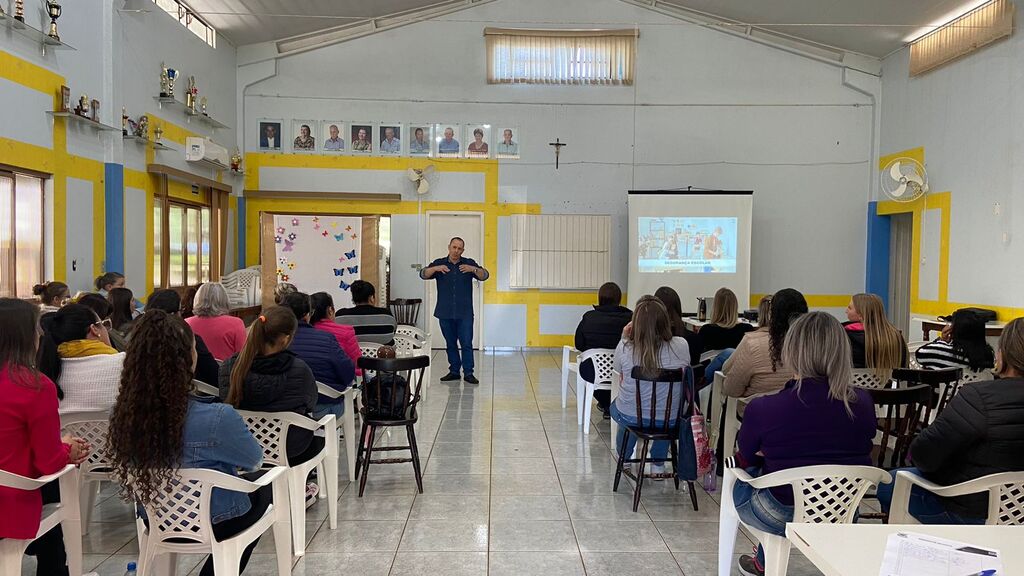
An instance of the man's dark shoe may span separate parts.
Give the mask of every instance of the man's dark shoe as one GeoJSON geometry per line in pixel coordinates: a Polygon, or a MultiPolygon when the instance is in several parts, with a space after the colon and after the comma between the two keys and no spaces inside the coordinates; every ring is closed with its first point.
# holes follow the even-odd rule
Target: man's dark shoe
{"type": "Polygon", "coordinates": [[[479,380],[473,375],[471,374],[467,374],[463,379],[466,383],[473,384],[479,384],[479,380]]]}
{"type": "Polygon", "coordinates": [[[456,373],[448,373],[448,374],[440,378],[440,381],[444,382],[457,381],[461,379],[460,375],[456,373]]]}

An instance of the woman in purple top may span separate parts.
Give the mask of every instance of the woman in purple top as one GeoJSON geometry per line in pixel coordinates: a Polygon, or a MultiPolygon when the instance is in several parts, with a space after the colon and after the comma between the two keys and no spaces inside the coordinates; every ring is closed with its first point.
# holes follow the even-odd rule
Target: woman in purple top
{"type": "MultiPolygon", "coordinates": [[[[812,312],[802,316],[792,324],[785,338],[782,353],[784,364],[795,371],[794,378],[778,393],[753,399],[745,410],[743,425],[739,432],[739,453],[752,476],[758,476],[796,467],[819,465],[869,465],[876,424],[873,402],[866,390],[851,387],[852,367],[850,344],[841,324],[828,313],[812,312]]],[[[793,519],[793,495],[789,486],[760,490],[738,480],[733,493],[737,513],[745,523],[772,534],[785,535],[785,523],[793,519]]],[[[764,575],[764,551],[759,545],[756,557],[745,555],[740,557],[739,566],[742,575],[764,575]]]]}

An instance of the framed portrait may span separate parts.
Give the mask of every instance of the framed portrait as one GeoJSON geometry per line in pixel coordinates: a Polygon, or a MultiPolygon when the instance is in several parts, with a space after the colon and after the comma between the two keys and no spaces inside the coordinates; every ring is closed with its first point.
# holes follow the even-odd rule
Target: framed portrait
{"type": "Polygon", "coordinates": [[[262,119],[258,121],[258,146],[261,151],[280,151],[282,148],[281,142],[282,136],[282,125],[283,121],[279,119],[262,119]]]}
{"type": "Polygon", "coordinates": [[[459,139],[461,136],[460,131],[461,125],[453,122],[448,124],[434,124],[434,138],[435,142],[434,151],[436,157],[445,158],[457,158],[461,156],[462,150],[462,145],[459,139]]]}
{"type": "Polygon", "coordinates": [[[464,147],[466,158],[483,159],[489,158],[491,154],[490,150],[491,128],[490,124],[468,124],[465,126],[464,147]]]}
{"type": "Polygon", "coordinates": [[[493,151],[493,156],[498,159],[520,159],[520,154],[519,127],[504,125],[495,130],[494,134],[493,151]]]}
{"type": "Polygon", "coordinates": [[[71,94],[69,86],[62,85],[60,88],[60,107],[58,111],[63,112],[71,112],[71,94]]]}
{"type": "Polygon", "coordinates": [[[403,151],[402,130],[402,124],[398,123],[383,123],[378,127],[377,134],[377,150],[380,155],[388,155],[392,156],[401,155],[403,151]]]}
{"type": "Polygon", "coordinates": [[[374,133],[372,123],[360,122],[353,122],[350,127],[350,151],[354,154],[371,154],[374,149],[373,143],[374,133]]]}
{"type": "Polygon", "coordinates": [[[427,124],[414,124],[409,126],[407,135],[408,145],[408,152],[410,156],[419,157],[430,157],[433,153],[433,129],[431,125],[427,124]]]}
{"type": "Polygon", "coordinates": [[[345,129],[347,125],[344,121],[330,120],[321,121],[320,142],[319,150],[325,154],[342,154],[347,151],[346,142],[347,134],[345,129]]]}
{"type": "Polygon", "coordinates": [[[316,142],[318,130],[318,123],[313,120],[298,120],[292,119],[292,130],[291,151],[297,153],[311,153],[316,152],[317,148],[316,142]]]}

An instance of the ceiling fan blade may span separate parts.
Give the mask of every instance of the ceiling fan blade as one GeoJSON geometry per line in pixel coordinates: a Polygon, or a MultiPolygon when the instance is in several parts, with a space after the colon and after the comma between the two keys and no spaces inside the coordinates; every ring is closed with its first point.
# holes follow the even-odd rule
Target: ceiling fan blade
{"type": "Polygon", "coordinates": [[[898,182],[904,177],[901,170],[901,163],[897,161],[892,164],[889,174],[892,179],[898,182]]]}
{"type": "Polygon", "coordinates": [[[409,168],[411,169],[407,169],[407,176],[410,181],[415,182],[419,180],[421,176],[416,170],[409,168]]]}
{"type": "Polygon", "coordinates": [[[908,187],[908,183],[904,182],[897,188],[891,192],[891,196],[895,198],[901,198],[905,193],[908,187]]]}

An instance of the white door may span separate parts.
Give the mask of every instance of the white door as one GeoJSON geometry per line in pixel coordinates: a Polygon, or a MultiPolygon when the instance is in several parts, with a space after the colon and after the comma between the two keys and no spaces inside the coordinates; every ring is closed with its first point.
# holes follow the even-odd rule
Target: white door
{"type": "MultiPolygon", "coordinates": [[[[435,259],[448,256],[447,249],[450,239],[457,236],[465,240],[464,258],[470,258],[484,266],[484,253],[483,214],[472,212],[427,212],[427,252],[424,263],[425,266],[435,259]]],[[[446,344],[437,319],[433,317],[434,306],[436,301],[436,282],[430,279],[427,283],[426,314],[429,319],[429,330],[432,337],[431,347],[435,349],[444,349],[446,344]]],[[[476,349],[481,347],[482,321],[482,296],[483,288],[480,282],[474,281],[473,306],[475,316],[473,342],[476,349]]],[[[490,271],[493,277],[487,282],[494,281],[494,271],[490,271]]]]}

